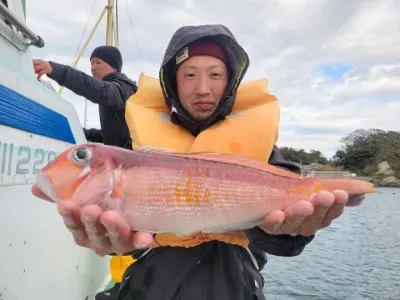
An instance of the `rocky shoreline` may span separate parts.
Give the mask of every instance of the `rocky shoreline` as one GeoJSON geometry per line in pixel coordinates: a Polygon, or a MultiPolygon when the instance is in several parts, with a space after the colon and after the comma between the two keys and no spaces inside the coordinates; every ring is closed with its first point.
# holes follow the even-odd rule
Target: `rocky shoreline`
{"type": "Polygon", "coordinates": [[[400,181],[391,181],[377,180],[373,179],[369,181],[374,184],[377,187],[387,187],[400,188],[400,181]]]}
{"type": "Polygon", "coordinates": [[[373,183],[375,187],[383,187],[400,188],[400,179],[394,178],[396,177],[391,177],[382,179],[378,179],[369,177],[356,176],[355,179],[367,181],[373,183]]]}

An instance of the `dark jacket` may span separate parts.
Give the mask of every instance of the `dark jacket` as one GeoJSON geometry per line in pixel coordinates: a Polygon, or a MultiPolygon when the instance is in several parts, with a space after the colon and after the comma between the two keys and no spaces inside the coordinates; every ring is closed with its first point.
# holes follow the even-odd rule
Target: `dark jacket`
{"type": "MultiPolygon", "coordinates": [[[[271,235],[266,233],[257,226],[245,231],[249,241],[248,249],[218,241],[210,241],[191,248],[175,247],[161,247],[150,250],[147,254],[143,250],[130,253],[139,260],[132,264],[125,273],[117,300],[170,300],[174,299],[203,300],[220,300],[224,299],[235,300],[250,300],[264,299],[263,290],[264,281],[260,271],[265,265],[267,261],[266,253],[279,256],[295,256],[300,254],[313,237],[282,235],[271,235]]],[[[161,82],[167,104],[172,110],[173,122],[185,127],[195,135],[213,124],[222,120],[231,112],[234,102],[236,90],[249,64],[247,55],[225,26],[211,26],[184,27],[176,32],[168,46],[160,72],[161,82]],[[174,78],[168,76],[177,52],[189,42],[205,36],[212,36],[224,49],[228,57],[229,63],[230,78],[227,91],[216,111],[207,122],[199,123],[192,119],[179,102],[176,96],[176,84],[174,78]]],[[[269,163],[297,173],[301,173],[298,167],[285,161],[280,154],[278,148],[274,146],[269,163]]]]}
{"type": "MultiPolygon", "coordinates": [[[[102,132],[100,129],[92,128],[91,129],[83,128],[83,130],[87,140],[91,142],[98,143],[103,143],[103,137],[102,132]]],[[[118,146],[120,146],[119,144],[118,146]]]]}
{"type": "Polygon", "coordinates": [[[53,71],[48,76],[59,84],[69,89],[78,95],[82,96],[90,101],[99,105],[99,113],[100,117],[101,131],[94,129],[85,129],[85,134],[87,139],[94,142],[101,142],[105,144],[131,149],[131,140],[128,128],[125,119],[125,104],[128,98],[137,91],[137,85],[124,74],[117,72],[111,73],[105,76],[102,80],[98,80],[93,77],[86,74],[71,67],[53,62],[51,63],[53,71]]]}

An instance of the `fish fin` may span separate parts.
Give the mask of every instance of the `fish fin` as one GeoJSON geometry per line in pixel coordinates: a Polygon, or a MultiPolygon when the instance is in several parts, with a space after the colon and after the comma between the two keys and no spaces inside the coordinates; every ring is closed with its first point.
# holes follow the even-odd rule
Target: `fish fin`
{"type": "Polygon", "coordinates": [[[107,198],[110,198],[112,194],[113,184],[113,173],[105,166],[95,173],[91,173],[85,177],[75,192],[72,201],[77,203],[79,205],[94,204],[98,204],[102,202],[107,198]]]}
{"type": "Polygon", "coordinates": [[[251,222],[243,224],[236,224],[231,226],[214,228],[209,228],[205,230],[203,230],[200,232],[207,233],[222,233],[231,231],[244,230],[252,228],[259,225],[262,222],[263,218],[261,218],[256,221],[251,222]]]}
{"type": "Polygon", "coordinates": [[[172,150],[171,150],[164,148],[160,148],[153,146],[144,146],[133,149],[135,150],[135,151],[151,153],[161,153],[159,154],[166,153],[171,153],[172,150]]]}
{"type": "Polygon", "coordinates": [[[112,197],[104,197],[102,201],[101,200],[101,205],[104,211],[105,210],[114,210],[121,213],[124,213],[125,209],[124,201],[118,198],[112,197]]]}
{"type": "Polygon", "coordinates": [[[351,195],[351,197],[350,195],[346,206],[357,206],[361,204],[365,199],[365,195],[351,195]]]}
{"type": "Polygon", "coordinates": [[[360,180],[348,178],[313,178],[312,180],[314,184],[314,192],[317,193],[321,191],[325,191],[342,190],[346,191],[349,195],[347,206],[354,206],[362,200],[362,196],[366,194],[372,193],[376,193],[376,190],[374,188],[374,184],[367,181],[360,180]]]}
{"type": "MultiPolygon", "coordinates": [[[[105,171],[105,173],[111,172],[107,188],[106,188],[97,195],[99,196],[101,195],[100,201],[96,200],[99,198],[93,199],[98,204],[105,210],[114,210],[123,214],[125,210],[124,199],[125,199],[124,192],[124,175],[123,170],[121,165],[113,171],[105,171]]],[[[103,186],[105,184],[99,183],[103,186]]]]}
{"type": "Polygon", "coordinates": [[[290,171],[271,165],[266,162],[262,162],[245,157],[232,154],[227,154],[212,152],[189,152],[183,153],[171,151],[154,147],[142,147],[135,150],[140,152],[177,157],[188,159],[194,159],[210,161],[223,163],[237,165],[262,171],[274,174],[275,175],[283,177],[287,177],[297,179],[304,179],[304,177],[300,175],[290,171]]]}
{"type": "Polygon", "coordinates": [[[104,197],[102,202],[104,209],[109,210],[114,210],[123,214],[125,210],[124,200],[123,202],[124,196],[124,174],[122,171],[122,167],[118,167],[112,174],[113,175],[110,179],[110,186],[112,186],[112,190],[109,190],[109,194],[104,197]]]}
{"type": "Polygon", "coordinates": [[[145,232],[155,235],[155,234],[159,234],[166,233],[165,231],[159,230],[149,229],[148,227],[144,227],[136,226],[132,228],[132,230],[140,232],[145,232]]]}
{"type": "Polygon", "coordinates": [[[114,181],[109,185],[113,186],[111,195],[109,196],[113,198],[124,199],[124,186],[125,180],[123,171],[122,166],[118,167],[112,174],[113,175],[110,180],[114,181]]]}
{"type": "Polygon", "coordinates": [[[96,192],[90,194],[90,197],[82,197],[82,192],[81,194],[78,187],[78,189],[73,198],[73,201],[77,203],[78,205],[83,204],[83,205],[90,204],[101,204],[105,202],[107,198],[107,200],[111,198],[110,196],[112,192],[112,191],[109,187],[101,189],[96,190],[96,192]]]}
{"type": "Polygon", "coordinates": [[[229,164],[238,165],[249,168],[276,175],[278,176],[291,178],[296,179],[304,179],[304,177],[300,175],[269,164],[265,162],[254,160],[246,157],[230,154],[226,154],[210,152],[194,152],[190,153],[184,153],[183,155],[179,153],[173,155],[178,156],[189,157],[195,159],[199,159],[229,164]]]}
{"type": "Polygon", "coordinates": [[[196,231],[174,231],[173,234],[178,237],[183,237],[192,235],[196,233],[196,231]]]}

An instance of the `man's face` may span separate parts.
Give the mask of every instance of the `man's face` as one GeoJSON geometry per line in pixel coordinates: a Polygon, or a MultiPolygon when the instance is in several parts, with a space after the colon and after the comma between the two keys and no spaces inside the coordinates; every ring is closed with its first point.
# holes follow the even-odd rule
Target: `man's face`
{"type": "Polygon", "coordinates": [[[91,62],[91,70],[93,77],[99,80],[100,80],[105,76],[108,74],[117,71],[108,64],[99,58],[95,57],[94,57],[90,60],[91,62]]]}
{"type": "Polygon", "coordinates": [[[177,87],[179,99],[183,106],[196,121],[203,121],[210,117],[217,107],[223,95],[228,83],[228,71],[226,66],[221,60],[211,56],[195,56],[190,58],[181,65],[177,73],[177,87]]]}

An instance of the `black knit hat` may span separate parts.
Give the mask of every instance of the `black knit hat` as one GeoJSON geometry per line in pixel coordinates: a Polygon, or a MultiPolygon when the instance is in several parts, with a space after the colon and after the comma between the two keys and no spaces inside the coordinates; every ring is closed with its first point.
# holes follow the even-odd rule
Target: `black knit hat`
{"type": "Polygon", "coordinates": [[[112,67],[116,69],[117,69],[118,72],[121,72],[122,66],[122,57],[120,52],[119,49],[113,46],[100,46],[96,48],[95,48],[92,53],[90,57],[91,60],[94,57],[100,58],[112,67]]]}

